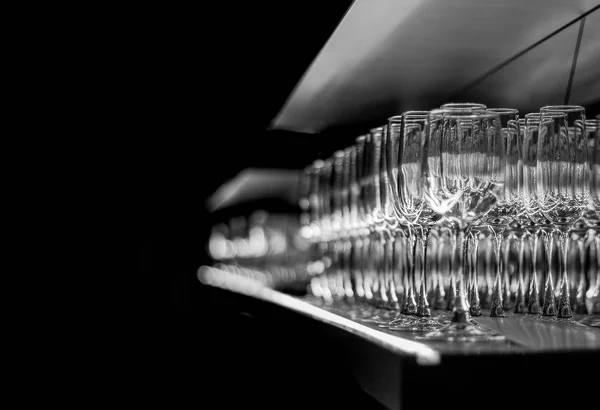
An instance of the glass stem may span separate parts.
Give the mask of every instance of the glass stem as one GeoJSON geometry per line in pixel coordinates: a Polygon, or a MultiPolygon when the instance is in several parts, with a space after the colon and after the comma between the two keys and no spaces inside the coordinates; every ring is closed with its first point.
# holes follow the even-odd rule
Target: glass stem
{"type": "Polygon", "coordinates": [[[428,228],[421,226],[421,232],[419,236],[421,247],[420,270],[420,277],[421,281],[419,293],[417,303],[417,315],[422,317],[431,316],[431,312],[427,298],[427,289],[426,285],[427,283],[426,272],[427,250],[427,245],[429,230],[428,228]]]}
{"type": "Polygon", "coordinates": [[[544,296],[542,314],[545,316],[555,316],[556,314],[555,294],[553,276],[553,268],[556,264],[554,260],[554,235],[552,235],[550,239],[550,243],[548,253],[548,263],[545,265],[548,267],[548,271],[546,274],[546,278],[544,290],[544,296]]]}
{"type": "Polygon", "coordinates": [[[396,295],[395,283],[393,274],[394,262],[394,247],[395,239],[391,232],[388,232],[388,237],[386,241],[385,248],[386,255],[384,269],[384,274],[386,281],[386,285],[388,305],[390,309],[397,310],[399,307],[397,293],[396,295]]]}
{"type": "Polygon", "coordinates": [[[572,317],[571,301],[570,294],[570,288],[568,276],[569,267],[568,260],[568,244],[569,236],[567,232],[561,229],[559,233],[560,248],[562,257],[562,263],[560,264],[562,277],[560,284],[558,300],[557,315],[560,318],[568,318],[572,317]]]}
{"type": "Polygon", "coordinates": [[[466,240],[466,228],[461,224],[456,228],[455,241],[455,254],[454,252],[455,262],[453,265],[455,274],[457,279],[457,289],[454,302],[452,323],[468,323],[470,320],[470,316],[466,299],[465,280],[464,281],[465,275],[466,261],[468,253],[468,244],[466,240]]]}
{"type": "Polygon", "coordinates": [[[479,243],[477,235],[469,234],[470,250],[470,268],[469,272],[471,279],[469,294],[469,311],[472,316],[481,316],[481,310],[479,293],[478,278],[478,247],[479,243]]]}
{"type": "Polygon", "coordinates": [[[505,316],[503,299],[502,276],[502,268],[503,270],[501,255],[501,235],[494,231],[495,240],[493,254],[494,263],[492,264],[495,269],[495,277],[493,285],[491,305],[490,308],[490,317],[501,317],[505,316]]]}

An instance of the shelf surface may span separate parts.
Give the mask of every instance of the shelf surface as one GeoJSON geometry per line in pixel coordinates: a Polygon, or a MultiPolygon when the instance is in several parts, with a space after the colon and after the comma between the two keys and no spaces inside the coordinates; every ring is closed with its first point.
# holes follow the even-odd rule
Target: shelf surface
{"type": "MultiPolygon", "coordinates": [[[[246,295],[299,313],[317,321],[334,326],[370,342],[396,354],[414,357],[419,365],[438,365],[444,356],[516,355],[532,353],[558,354],[572,352],[583,352],[600,353],[600,317],[579,315],[569,319],[561,319],[524,314],[509,314],[503,318],[492,318],[484,309],[483,316],[472,319],[477,323],[492,330],[505,337],[503,342],[459,342],[435,341],[424,339],[424,332],[402,331],[390,330],[369,319],[377,311],[372,306],[351,304],[342,301],[331,304],[324,304],[322,300],[311,296],[299,297],[288,295],[266,287],[254,280],[238,276],[216,268],[203,266],[198,270],[199,280],[203,283],[246,295]]],[[[441,321],[449,322],[451,312],[443,311],[433,311],[432,317],[441,321]]]]}

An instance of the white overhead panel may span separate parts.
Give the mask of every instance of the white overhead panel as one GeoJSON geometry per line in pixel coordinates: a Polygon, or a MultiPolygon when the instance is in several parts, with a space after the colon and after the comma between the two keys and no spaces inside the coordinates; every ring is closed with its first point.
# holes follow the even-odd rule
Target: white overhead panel
{"type": "Polygon", "coordinates": [[[387,116],[411,109],[428,109],[446,102],[486,73],[598,5],[598,1],[576,0],[356,0],[346,15],[311,65],[272,124],[273,128],[315,133],[334,127],[384,120],[387,116]]]}

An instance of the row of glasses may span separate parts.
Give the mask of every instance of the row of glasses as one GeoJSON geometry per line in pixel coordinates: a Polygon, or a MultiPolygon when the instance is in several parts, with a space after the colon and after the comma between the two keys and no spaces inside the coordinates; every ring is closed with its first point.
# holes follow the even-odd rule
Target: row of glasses
{"type": "Polygon", "coordinates": [[[449,104],[428,112],[411,111],[390,118],[387,124],[357,138],[356,144],[334,154],[331,159],[315,161],[305,172],[307,190],[303,202],[308,208],[303,222],[310,232],[312,263],[319,268],[310,288],[330,303],[337,299],[351,302],[364,301],[375,307],[367,318],[391,329],[436,330],[429,336],[448,338],[489,337],[490,333],[473,323],[469,317],[481,315],[481,307],[489,307],[491,316],[503,316],[511,300],[516,313],[542,313],[549,316],[570,317],[572,305],[581,310],[581,300],[594,299],[598,287],[597,270],[598,180],[598,121],[586,123],[582,107],[545,107],[520,119],[518,111],[510,109],[490,109],[480,104],[449,104]],[[438,308],[452,309],[451,322],[431,317],[431,307],[438,308]],[[569,263],[569,258],[579,258],[579,263],[569,263]]]}

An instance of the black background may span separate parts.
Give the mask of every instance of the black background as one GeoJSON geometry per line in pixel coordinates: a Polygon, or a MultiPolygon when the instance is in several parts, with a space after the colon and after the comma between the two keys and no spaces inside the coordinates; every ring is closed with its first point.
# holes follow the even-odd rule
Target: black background
{"type": "MultiPolygon", "coordinates": [[[[141,228],[140,255],[142,273],[158,273],[169,285],[173,322],[169,360],[173,369],[166,377],[170,382],[173,405],[197,405],[203,408],[228,408],[240,406],[264,408],[332,408],[354,404],[369,408],[379,408],[378,404],[363,394],[342,364],[333,356],[324,372],[316,372],[317,378],[326,376],[327,389],[310,392],[311,381],[305,365],[312,351],[306,348],[313,335],[300,331],[289,337],[281,336],[282,328],[256,318],[219,292],[201,285],[195,276],[198,266],[210,263],[205,249],[210,227],[230,214],[248,211],[244,206],[214,215],[206,211],[206,199],[224,182],[248,167],[299,169],[343,146],[335,134],[324,140],[316,136],[267,130],[301,77],[327,40],[350,5],[350,1],[333,2],[243,2],[202,5],[200,11],[182,10],[160,20],[173,19],[160,28],[166,35],[156,40],[167,52],[172,78],[168,85],[168,119],[164,136],[154,143],[146,158],[153,176],[145,189],[153,195],[152,213],[146,216],[141,228]],[[343,399],[328,393],[332,390],[344,391],[343,399]]],[[[285,212],[294,210],[287,204],[271,200],[260,204],[264,209],[285,212]]]]}
{"type": "MultiPolygon", "coordinates": [[[[201,264],[206,263],[205,241],[210,227],[221,215],[209,215],[206,209],[206,199],[223,183],[247,167],[300,169],[324,153],[328,154],[340,145],[336,138],[320,139],[316,136],[276,131],[267,131],[272,120],[277,114],[301,77],[327,40],[350,5],[348,0],[323,6],[322,2],[302,3],[290,2],[211,6],[194,21],[182,14],[181,25],[171,24],[173,64],[178,64],[180,78],[173,78],[173,87],[178,88],[173,105],[173,119],[169,125],[168,139],[155,149],[158,155],[154,168],[167,189],[165,205],[160,201],[166,229],[146,247],[147,254],[165,257],[165,268],[173,274],[171,284],[173,307],[178,311],[196,311],[201,303],[196,293],[198,289],[195,271],[201,264]]],[[[269,209],[286,210],[286,205],[273,202],[264,205],[269,209]]]]}

